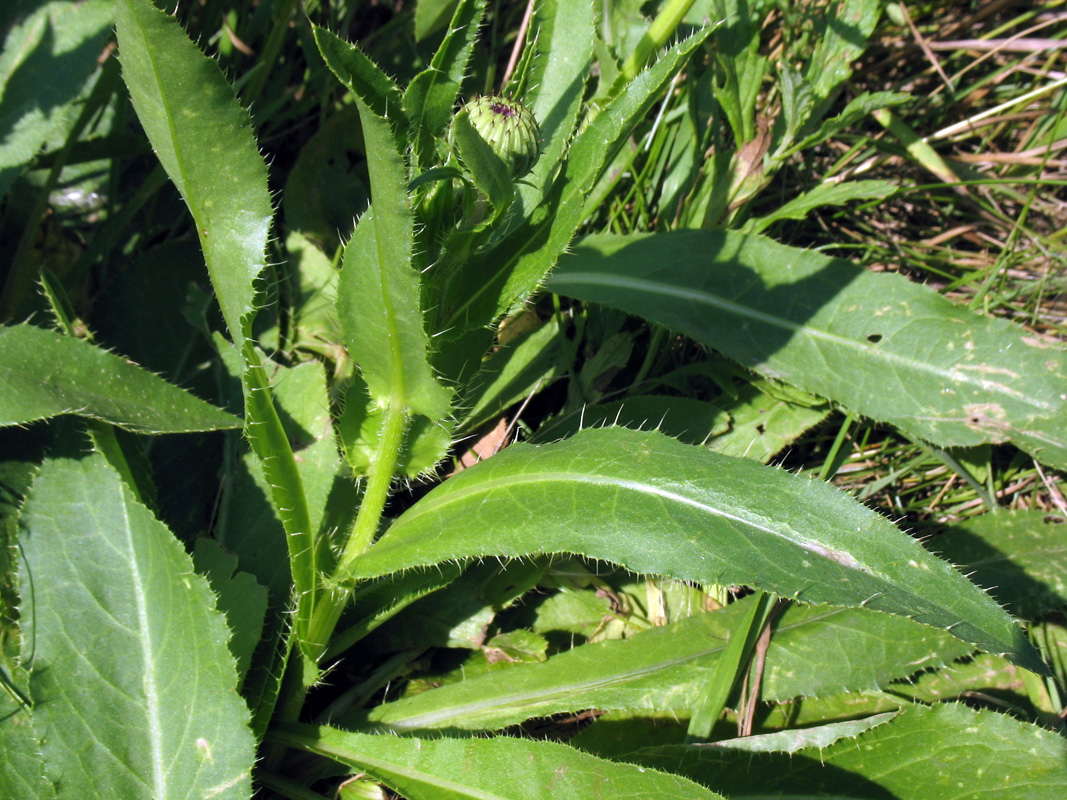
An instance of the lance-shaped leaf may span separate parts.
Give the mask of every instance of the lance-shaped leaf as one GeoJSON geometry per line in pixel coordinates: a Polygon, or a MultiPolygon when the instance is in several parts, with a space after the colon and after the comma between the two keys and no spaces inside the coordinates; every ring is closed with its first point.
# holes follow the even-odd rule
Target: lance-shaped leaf
{"type": "Polygon", "coordinates": [[[1033,671],[1047,671],[1022,631],[991,598],[882,517],[824,483],[679,443],[658,433],[614,428],[586,431],[553,446],[514,446],[445,482],[400,516],[357,565],[356,576],[371,577],[457,559],[512,557],[567,552],[616,563],[634,571],[705,583],[749,585],[807,602],[866,607],[909,617],[943,629],[982,649],[1000,653],[1033,671]]]}
{"type": "Polygon", "coordinates": [[[397,151],[388,122],[358,99],[371,179],[373,210],[363,216],[346,248],[338,290],[337,307],[346,347],[363,374],[372,398],[379,406],[398,406],[436,421],[448,414],[450,393],[438,383],[427,361],[428,342],[419,305],[419,280],[411,266],[413,214],[407,204],[403,160],[397,151]]]}
{"type": "Polygon", "coordinates": [[[1052,465],[1067,466],[1067,350],[1005,321],[985,317],[956,306],[933,291],[895,275],[870,273],[847,261],[778,244],[762,237],[722,231],[703,230],[627,237],[595,236],[583,239],[561,263],[546,285],[554,292],[623,309],[687,335],[768,376],[831,399],[852,410],[944,447],[1011,441],[1052,465]]]}
{"type": "Polygon", "coordinates": [[[226,644],[230,634],[205,579],[195,574],[190,557],[166,527],[134,499],[126,485],[101,455],[47,460],[35,480],[22,515],[21,545],[24,555],[21,619],[34,648],[33,725],[40,737],[47,774],[60,778],[61,796],[167,800],[187,797],[248,798],[254,752],[247,707],[235,691],[236,669],[226,644]]]}
{"type": "Polygon", "coordinates": [[[264,254],[272,213],[267,186],[267,170],[256,146],[247,112],[239,105],[217,62],[204,56],[173,19],[145,0],[119,0],[116,7],[117,30],[123,74],[139,119],[159,159],[192,213],[219,304],[234,342],[240,345],[247,334],[248,316],[253,311],[254,283],[264,265],[264,254]]]}
{"type": "Polygon", "coordinates": [[[518,188],[525,207],[529,208],[542,198],[544,187],[555,173],[564,155],[577,121],[595,37],[594,29],[597,12],[590,0],[545,0],[536,5],[532,29],[535,33],[532,41],[527,46],[533,48],[524,100],[536,118],[543,138],[541,155],[534,167],[532,176],[518,188]]]}
{"type": "Polygon", "coordinates": [[[71,414],[105,421],[126,429],[143,433],[161,433],[215,430],[240,427],[242,421],[130,362],[79,339],[29,325],[0,327],[0,383],[4,388],[0,395],[0,425],[23,424],[64,414],[71,414]]]}
{"type": "Polygon", "coordinates": [[[461,0],[457,6],[448,29],[429,66],[413,78],[403,93],[403,106],[410,125],[409,130],[415,155],[414,162],[423,170],[433,167],[436,150],[434,141],[443,134],[452,118],[460,87],[485,9],[485,0],[461,0]]]}
{"type": "Polygon", "coordinates": [[[401,110],[399,88],[357,48],[317,26],[313,29],[320,52],[333,72],[353,93],[359,110],[368,165],[373,211],[363,216],[345,250],[337,302],[346,347],[360,369],[375,406],[423,415],[436,423],[450,412],[450,392],[438,383],[427,360],[428,345],[419,300],[419,280],[412,267],[413,215],[407,199],[407,166],[401,153],[405,145],[406,120],[401,110]]]}
{"type": "MultiPolygon", "coordinates": [[[[590,709],[672,713],[684,717],[690,713],[713,676],[727,642],[753,601],[748,597],[719,612],[701,614],[624,639],[581,645],[541,662],[515,665],[378,706],[360,717],[345,718],[344,724],[404,733],[427,729],[488,731],[522,723],[531,718],[590,709]]],[[[901,618],[861,609],[791,606],[777,623],[767,652],[761,698],[772,702],[841,692],[886,689],[892,680],[907,678],[921,668],[941,666],[972,651],[970,647],[945,633],[901,618]]]]}
{"type": "MultiPolygon", "coordinates": [[[[375,116],[388,120],[396,136],[394,149],[402,146],[406,139],[407,119],[403,112],[403,97],[397,84],[375,64],[356,46],[350,44],[326,29],[313,25],[313,33],[319,52],[332,72],[375,116]]],[[[368,147],[368,161],[374,162],[368,147]]]]}
{"type": "Polygon", "coordinates": [[[585,800],[596,797],[634,797],[669,800],[681,797],[712,800],[721,796],[684,778],[667,773],[604,760],[558,743],[501,737],[493,739],[444,739],[428,740],[350,733],[323,726],[287,726],[283,731],[273,734],[271,739],[327,757],[368,774],[410,800],[461,800],[465,799],[532,800],[548,796],[560,800],[585,800]]]}
{"type": "Polygon", "coordinates": [[[245,394],[246,434],[271,486],[271,499],[282,520],[287,536],[293,579],[299,603],[296,621],[300,642],[307,647],[307,630],[315,599],[313,534],[303,488],[293,454],[274,406],[263,361],[249,338],[254,307],[254,282],[262,269],[271,213],[265,164],[257,149],[248,115],[240,106],[217,63],[203,55],[175,21],[145,0],[118,0],[117,30],[124,76],[137,114],[160,160],[192,213],[213,285],[237,353],[243,362],[242,386],[245,394]]]}
{"type": "Polygon", "coordinates": [[[915,706],[899,713],[895,718],[854,737],[841,738],[828,746],[816,745],[782,752],[760,752],[764,746],[784,750],[790,735],[775,734],[707,745],[654,747],[631,754],[629,758],[653,768],[668,768],[726,792],[730,798],[810,798],[814,796],[842,798],[912,798],[916,800],[969,800],[1011,796],[1039,800],[1059,800],[1067,790],[1067,743],[1061,735],[999,713],[973,710],[960,704],[944,704],[929,708],[915,706]]]}

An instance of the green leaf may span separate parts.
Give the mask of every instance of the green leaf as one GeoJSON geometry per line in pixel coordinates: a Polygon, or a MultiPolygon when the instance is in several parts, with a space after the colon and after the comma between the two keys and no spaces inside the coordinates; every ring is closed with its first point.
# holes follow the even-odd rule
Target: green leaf
{"type": "MultiPolygon", "coordinates": [[[[403,98],[398,85],[364,54],[358,46],[350,44],[329,31],[313,24],[312,29],[319,52],[332,72],[374,116],[388,121],[390,129],[394,135],[394,150],[401,148],[406,140],[407,120],[403,112],[403,98]]],[[[368,159],[372,165],[374,157],[368,144],[368,159]]],[[[361,109],[361,119],[366,120],[361,109]]]]}
{"type": "Polygon", "coordinates": [[[591,0],[545,0],[536,6],[532,29],[536,34],[527,46],[533,49],[527,92],[523,103],[534,113],[543,138],[540,157],[534,166],[532,173],[518,188],[525,208],[531,208],[539,201],[564,156],[577,121],[593,47],[596,11],[591,0]]]}
{"type": "Polygon", "coordinates": [[[718,350],[758,372],[838,402],[849,409],[942,446],[1012,441],[1053,466],[1067,465],[1067,350],[1001,320],[979,316],[900,276],[867,272],[847,261],[780,245],[762,237],[708,230],[629,236],[590,236],[575,246],[546,284],[550,290],[584,300],[604,303],[659,323],[718,350]]]}
{"type": "Polygon", "coordinates": [[[854,738],[844,738],[827,747],[810,747],[786,754],[753,752],[762,737],[718,743],[714,746],[669,746],[639,751],[629,757],[654,768],[669,768],[722,791],[732,798],[775,797],[798,800],[815,796],[850,798],[908,798],[912,800],[968,800],[1017,796],[1035,800],[1059,800],[1067,789],[1067,741],[1058,734],[999,713],[973,710],[956,703],[926,708],[918,706],[904,710],[890,722],[878,725],[854,738]]]}
{"type": "MultiPolygon", "coordinates": [[[[345,722],[402,734],[431,729],[488,731],[522,723],[531,718],[593,709],[672,713],[676,717],[687,717],[710,682],[729,638],[753,600],[748,597],[719,612],[699,614],[628,638],[581,645],[550,658],[545,663],[509,667],[505,674],[490,673],[378,706],[362,717],[345,722]]],[[[951,636],[905,619],[861,609],[835,609],[792,606],[777,621],[766,657],[761,699],[778,702],[842,692],[886,689],[891,681],[909,677],[919,669],[940,666],[972,650],[951,636]]]]}
{"type": "Polygon", "coordinates": [[[261,466],[273,506],[285,530],[293,589],[297,599],[295,625],[301,647],[310,655],[313,651],[309,636],[309,627],[316,600],[316,564],[315,533],[299,467],[274,403],[262,357],[248,339],[239,354],[244,367],[241,380],[245,395],[246,422],[244,433],[261,466]]]}
{"type": "Polygon", "coordinates": [[[33,485],[23,513],[22,547],[25,555],[21,617],[35,654],[32,689],[35,702],[33,723],[42,740],[42,751],[49,776],[59,777],[62,796],[162,799],[198,796],[248,798],[254,753],[246,706],[234,690],[236,676],[233,659],[226,647],[229,632],[206,581],[197,575],[183,547],[147,509],[134,501],[127,487],[99,454],[76,459],[58,458],[46,461],[33,485]]]}
{"type": "Polygon", "coordinates": [[[30,325],[0,326],[0,384],[5,388],[0,394],[0,425],[16,425],[67,414],[103,420],[129,430],[144,433],[168,433],[227,429],[240,427],[240,420],[120,357],[78,339],[30,325]]]}
{"type": "Polygon", "coordinates": [[[247,335],[253,306],[255,280],[264,267],[264,253],[272,216],[265,165],[256,145],[247,112],[239,105],[217,62],[204,56],[175,21],[145,0],[116,0],[117,31],[123,74],[136,112],[158,158],[183,197],[193,217],[216,294],[233,341],[240,346],[247,335]]]}
{"type": "Polygon", "coordinates": [[[989,597],[880,516],[824,483],[682,444],[657,433],[612,429],[589,430],[561,443],[539,447],[516,445],[443,483],[400,517],[356,566],[357,577],[372,577],[457,559],[488,557],[522,558],[537,554],[568,552],[617,563],[633,571],[705,583],[749,585],[810,603],[865,607],[913,618],[945,630],[977,647],[999,653],[1035,671],[1046,671],[1038,656],[1011,618],[989,597]]]}
{"type": "Polygon", "coordinates": [[[725,432],[729,426],[728,414],[714,404],[682,397],[663,395],[638,395],[619,401],[584,407],[559,420],[545,423],[538,430],[535,438],[536,442],[550,442],[576,433],[583,428],[594,428],[613,425],[639,430],[656,430],[688,444],[703,445],[715,432],[725,432]]]}
{"type": "Polygon", "coordinates": [[[926,542],[927,548],[955,564],[979,586],[988,587],[989,592],[1013,614],[1024,619],[1034,620],[1053,610],[1067,605],[1067,554],[1064,547],[1067,519],[1064,514],[1032,511],[1002,511],[953,524],[926,542]]]}
{"type": "Polygon", "coordinates": [[[739,148],[754,139],[756,132],[755,107],[767,68],[767,59],[759,55],[760,37],[759,25],[749,9],[749,3],[737,0],[727,0],[721,5],[717,5],[715,18],[722,18],[726,22],[715,30],[717,60],[724,76],[714,88],[715,97],[721,105],[739,148]]]}
{"type": "Polygon", "coordinates": [[[250,339],[256,279],[264,267],[264,255],[272,213],[268,192],[266,167],[258,151],[249,120],[215,61],[204,56],[175,21],[145,0],[117,0],[117,30],[124,75],[136,112],[159,158],[193,215],[215,292],[243,367],[241,381],[245,396],[245,434],[261,462],[273,502],[286,530],[293,582],[298,599],[296,625],[301,647],[308,648],[308,627],[316,599],[313,531],[300,474],[273,402],[263,362],[250,339]]]}
{"type": "Polygon", "coordinates": [[[418,280],[410,265],[411,217],[403,203],[403,192],[399,200],[400,208],[391,208],[386,186],[382,186],[383,208],[376,206],[362,218],[346,248],[338,292],[337,309],[347,349],[360,370],[375,403],[380,406],[395,405],[436,420],[442,419],[449,411],[449,392],[437,382],[425,357],[430,343],[423,327],[418,298],[418,280]],[[397,227],[407,243],[379,246],[379,239],[396,235],[397,227]],[[404,213],[404,219],[378,222],[379,214],[387,218],[394,213],[404,213]]]}
{"type": "Polygon", "coordinates": [[[0,768],[0,797],[24,800],[54,800],[56,796],[55,786],[46,776],[41,753],[41,744],[34,731],[30,715],[20,708],[17,702],[5,692],[0,692],[0,750],[4,755],[0,768]]]}
{"type": "Polygon", "coordinates": [[[905,93],[883,92],[864,92],[850,101],[841,113],[823,122],[818,129],[803,138],[798,142],[782,142],[787,147],[783,152],[774,154],[776,158],[782,159],[826,140],[853,125],[875,111],[910,101],[912,96],[905,93]]]}
{"type": "Polygon", "coordinates": [[[421,41],[446,24],[453,7],[457,4],[458,0],[418,0],[415,5],[415,31],[416,41],[421,41]]]}
{"type": "MultiPolygon", "coordinates": [[[[415,156],[412,161],[423,170],[433,167],[436,156],[436,142],[444,133],[452,118],[455,104],[485,10],[485,0],[463,0],[456,8],[447,32],[429,66],[413,78],[403,93],[403,106],[409,122],[415,156]]],[[[416,12],[416,28],[420,11],[425,13],[424,3],[420,3],[416,12]]]]}
{"type": "Polygon", "coordinates": [[[464,388],[464,399],[456,405],[466,411],[461,421],[461,429],[469,431],[503,412],[510,406],[525,399],[552,381],[566,368],[562,366],[569,346],[557,320],[552,319],[528,334],[513,341],[502,343],[488,356],[478,372],[464,388]]]}
{"type": "Polygon", "coordinates": [[[839,206],[851,201],[858,200],[884,199],[897,191],[897,185],[891,181],[879,180],[863,180],[838,183],[824,183],[801,195],[794,198],[766,216],[751,220],[744,226],[744,233],[760,233],[776,221],[784,219],[804,219],[811,210],[823,206],[839,206]]]}
{"type": "Polygon", "coordinates": [[[233,632],[229,642],[229,648],[236,662],[238,686],[244,679],[250,666],[253,652],[261,636],[267,608],[268,590],[256,581],[255,577],[245,572],[235,572],[237,565],[237,555],[228,552],[212,539],[201,537],[196,541],[193,558],[196,571],[208,578],[212,589],[218,597],[218,609],[225,614],[229,628],[233,632]]]}
{"type": "Polygon", "coordinates": [[[73,103],[94,71],[109,36],[113,15],[113,0],[55,0],[38,4],[32,12],[6,32],[0,57],[0,131],[5,132],[0,144],[0,200],[49,137],[74,119],[73,103]]]}
{"type": "Polygon", "coordinates": [[[770,381],[758,379],[740,386],[734,398],[723,397],[716,400],[716,405],[728,412],[730,419],[729,430],[712,436],[706,443],[709,448],[726,455],[741,456],[767,463],[788,445],[826,418],[830,412],[830,405],[810,395],[804,396],[796,390],[784,392],[770,381]]]}
{"type": "Polygon", "coordinates": [[[445,739],[427,740],[349,733],[324,726],[291,726],[272,735],[273,740],[322,755],[373,776],[409,800],[461,800],[465,798],[525,800],[545,797],[549,786],[551,797],[560,800],[586,800],[591,797],[680,798],[720,798],[717,794],[675,775],[604,760],[558,743],[501,737],[493,739],[445,739]]]}
{"type": "Polygon", "coordinates": [[[810,81],[812,94],[820,100],[827,99],[833,90],[852,75],[852,64],[866,50],[867,42],[881,14],[881,3],[871,0],[839,0],[831,14],[826,17],[807,67],[805,78],[810,81]]]}

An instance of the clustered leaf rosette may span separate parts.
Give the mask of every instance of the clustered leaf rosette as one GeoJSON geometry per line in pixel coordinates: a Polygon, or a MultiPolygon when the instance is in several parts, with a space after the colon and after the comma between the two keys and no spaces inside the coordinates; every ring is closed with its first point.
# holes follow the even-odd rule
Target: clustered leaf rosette
{"type": "Polygon", "coordinates": [[[501,159],[508,168],[513,178],[518,178],[528,173],[540,155],[540,130],[534,115],[519,101],[497,95],[485,95],[470,101],[463,107],[473,128],[501,159]]]}

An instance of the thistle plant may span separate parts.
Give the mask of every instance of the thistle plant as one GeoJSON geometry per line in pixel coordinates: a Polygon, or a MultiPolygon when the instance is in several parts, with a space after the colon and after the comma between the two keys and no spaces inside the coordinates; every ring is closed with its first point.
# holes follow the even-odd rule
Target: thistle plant
{"type": "MultiPolygon", "coordinates": [[[[117,119],[116,147],[135,133],[159,209],[137,192],[94,244],[131,273],[154,269],[140,294],[133,279],[84,315],[119,355],[83,337],[62,282],[41,271],[39,300],[16,262],[0,307],[15,310],[0,331],[3,438],[4,627],[1,796],[150,798],[383,796],[382,786],[410,800],[613,796],[710,798],[776,791],[783,775],[796,795],[847,791],[859,774],[877,796],[907,796],[910,786],[1000,788],[987,760],[992,747],[1034,788],[1063,788],[1064,739],[1029,720],[930,699],[919,670],[949,681],[957,670],[1025,675],[1041,712],[1059,696],[1044,653],[1017,622],[1048,610],[1001,606],[1027,593],[993,597],[882,515],[821,479],[772,468],[766,408],[782,410],[792,440],[839,408],[941,451],[1009,444],[1051,469],[1067,469],[1067,350],[1016,326],[954,305],[926,287],[758,235],[774,221],[747,204],[759,189],[720,193],[747,176],[721,173],[738,151],[701,158],[729,127],[742,149],[754,136],[757,29],[683,24],[692,2],[671,2],[629,49],[598,16],[601,3],[540,0],[525,45],[522,102],[494,93],[460,104],[489,82],[473,54],[487,14],[485,0],[460,0],[438,27],[441,4],[419,3],[413,19],[422,49],[410,73],[393,78],[320,7],[293,23],[326,70],[309,69],[322,126],[279,180],[282,214],[268,193],[267,123],[250,118],[216,61],[149,0],[115,0],[118,61],[107,60],[78,120],[117,119]],[[685,209],[648,232],[583,231],[647,151],[685,209]],[[504,428],[533,397],[550,407],[520,441],[463,470],[460,455],[488,428],[504,428]],[[670,370],[654,345],[640,367],[631,361],[633,324],[686,337],[706,359],[670,370]],[[531,720],[586,713],[596,721],[565,744],[520,733],[531,720]],[[141,312],[145,326],[126,338],[106,325],[108,303],[124,324],[141,312]],[[186,348],[148,348],[173,324],[189,334],[186,348]],[[601,379],[625,370],[639,378],[620,400],[601,379]],[[764,724],[745,694],[792,708],[767,707],[764,724]],[[725,714],[768,736],[740,738],[725,714]],[[332,195],[348,157],[356,177],[332,195]],[[144,207],[149,232],[126,229],[144,207]],[[891,766],[914,764],[910,785],[891,766]],[[701,400],[716,385],[721,407],[701,400]]],[[[800,145],[821,142],[898,97],[867,97],[830,117],[831,100],[878,17],[874,6],[849,0],[839,9],[806,74],[784,72],[783,124],[765,130],[768,171],[800,145]]],[[[262,43],[272,59],[240,84],[265,108],[272,67],[306,63],[277,57],[289,27],[281,24],[262,43]]],[[[13,30],[13,52],[31,51],[50,17],[13,30]]],[[[886,186],[857,180],[851,200],[885,196],[886,186]]],[[[76,128],[52,163],[57,178],[82,133],[76,128]]],[[[240,59],[238,14],[223,58],[240,59]]],[[[77,13],[110,16],[111,4],[84,2],[77,13]]]]}

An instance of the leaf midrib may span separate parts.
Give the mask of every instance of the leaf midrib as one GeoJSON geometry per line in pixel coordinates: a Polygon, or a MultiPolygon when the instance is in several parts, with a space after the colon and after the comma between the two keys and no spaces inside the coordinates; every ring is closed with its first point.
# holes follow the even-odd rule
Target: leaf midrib
{"type": "Polygon", "coordinates": [[[163,800],[168,797],[166,773],[162,766],[164,761],[162,725],[160,717],[160,700],[156,682],[157,665],[154,656],[151,638],[152,632],[148,610],[148,601],[137,555],[137,547],[134,539],[133,524],[129,516],[128,500],[124,489],[119,486],[119,505],[122,510],[123,530],[127,539],[127,552],[132,575],[131,588],[133,592],[138,622],[142,655],[145,701],[149,744],[152,760],[152,772],[155,797],[163,800]]]}
{"type": "Polygon", "coordinates": [[[823,330],[791,321],[692,287],[679,287],[645,279],[615,274],[609,276],[592,272],[570,272],[555,282],[557,289],[583,285],[628,289],[635,292],[650,293],[677,300],[703,303],[709,306],[795,333],[803,333],[813,338],[861,354],[865,358],[881,359],[887,363],[926,373],[941,381],[975,387],[980,391],[996,393],[1031,406],[1044,415],[1056,410],[1050,403],[996,382],[979,379],[965,372],[946,369],[901,355],[867,347],[861,343],[823,330]]]}

